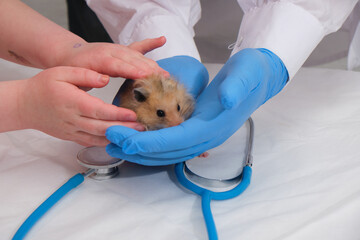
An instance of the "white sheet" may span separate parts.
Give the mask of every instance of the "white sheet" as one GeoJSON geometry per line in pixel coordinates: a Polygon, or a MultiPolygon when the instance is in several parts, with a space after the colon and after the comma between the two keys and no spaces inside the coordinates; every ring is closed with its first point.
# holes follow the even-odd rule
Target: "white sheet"
{"type": "MultiPolygon", "coordinates": [[[[240,196],[231,200],[211,203],[220,239],[264,240],[271,239],[338,239],[344,240],[360,239],[359,217],[360,211],[360,73],[322,69],[302,69],[289,86],[278,96],[266,104],[253,115],[255,130],[253,178],[250,187],[240,196]]],[[[128,163],[121,166],[121,173],[117,178],[100,182],[89,179],[69,194],[46,215],[28,234],[27,239],[202,239],[207,239],[201,211],[199,197],[183,189],[176,183],[171,166],[163,167],[146,167],[128,163]]],[[[82,147],[74,143],[59,140],[33,130],[25,130],[0,134],[0,239],[9,239],[29,214],[66,180],[78,172],[85,170],[76,163],[76,154],[82,147]]],[[[30,77],[38,71],[0,61],[1,80],[30,77]]],[[[94,93],[109,102],[121,81],[114,78],[110,86],[94,93]]],[[[219,69],[219,65],[208,65],[212,76],[219,69]]]]}

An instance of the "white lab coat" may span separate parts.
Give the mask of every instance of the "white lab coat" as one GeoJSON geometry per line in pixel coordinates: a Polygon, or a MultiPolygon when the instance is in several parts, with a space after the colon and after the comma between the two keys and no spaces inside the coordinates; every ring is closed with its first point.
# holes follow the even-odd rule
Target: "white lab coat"
{"type": "MultiPolygon", "coordinates": [[[[267,48],[281,58],[288,70],[291,79],[321,40],[328,34],[336,31],[344,25],[353,37],[349,47],[348,66],[351,69],[360,65],[360,32],[358,0],[244,0],[238,0],[239,4],[244,12],[237,40],[234,45],[233,54],[245,48],[267,48]],[[348,18],[347,24],[343,24],[348,18]]],[[[110,35],[114,42],[126,45],[136,41],[163,35],[167,37],[167,44],[163,47],[148,53],[147,56],[155,60],[178,55],[188,55],[201,60],[193,39],[194,35],[193,27],[201,16],[201,6],[198,0],[88,0],[88,4],[97,15],[110,35]]],[[[223,13],[219,8],[219,15],[213,17],[220,17],[223,13]]]]}

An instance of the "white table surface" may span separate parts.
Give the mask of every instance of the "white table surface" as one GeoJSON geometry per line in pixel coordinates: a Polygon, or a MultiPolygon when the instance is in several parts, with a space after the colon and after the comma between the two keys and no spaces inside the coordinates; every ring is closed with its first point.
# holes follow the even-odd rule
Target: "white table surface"
{"type": "MultiPolygon", "coordinates": [[[[220,239],[262,240],[273,239],[308,239],[345,240],[360,239],[360,73],[323,69],[301,69],[293,81],[275,98],[269,101],[254,114],[255,130],[253,178],[250,187],[240,196],[234,199],[211,203],[220,239]]],[[[25,239],[167,239],[207,239],[206,231],[201,212],[200,198],[179,186],[174,177],[173,166],[155,167],[146,167],[126,162],[121,168],[119,177],[101,182],[89,179],[69,194],[36,224],[25,239]]],[[[54,191],[73,175],[85,169],[76,163],[76,154],[83,146],[53,138],[35,130],[24,130],[0,134],[0,239],[10,239],[25,218],[54,191]]],[[[27,78],[39,71],[0,61],[1,80],[27,78]]],[[[110,86],[91,93],[110,102],[121,82],[117,79],[112,79],[110,86]]],[[[207,65],[213,77],[220,65],[207,65]]],[[[226,145],[218,148],[226,149],[226,145]]]]}

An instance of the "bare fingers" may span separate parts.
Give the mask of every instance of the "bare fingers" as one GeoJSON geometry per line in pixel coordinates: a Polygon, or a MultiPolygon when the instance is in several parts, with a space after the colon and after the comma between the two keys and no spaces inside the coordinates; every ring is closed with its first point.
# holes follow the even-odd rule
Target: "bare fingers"
{"type": "Polygon", "coordinates": [[[166,43],[166,38],[163,36],[160,37],[151,39],[147,39],[137,42],[131,43],[133,44],[128,45],[128,47],[141,53],[142,54],[146,54],[146,53],[151,51],[162,46],[166,43]]]}
{"type": "Polygon", "coordinates": [[[85,117],[80,117],[75,123],[74,127],[78,130],[73,135],[73,140],[83,145],[90,146],[103,146],[109,143],[105,136],[106,129],[112,126],[120,125],[135,129],[139,131],[143,131],[145,127],[135,122],[130,122],[110,121],[98,120],[85,117]]]}
{"type": "Polygon", "coordinates": [[[161,74],[167,77],[169,76],[169,73],[160,67],[159,66],[156,62],[150,59],[143,56],[145,54],[153,50],[162,46],[166,43],[166,38],[163,36],[156,38],[151,38],[136,42],[133,43],[127,46],[130,49],[140,54],[129,54],[124,57],[127,57],[127,62],[131,64],[140,68],[147,73],[148,76],[149,72],[151,73],[156,73],[161,74]]]}
{"type": "Polygon", "coordinates": [[[104,103],[103,101],[94,97],[88,95],[85,101],[79,101],[77,107],[78,115],[73,121],[74,128],[77,132],[75,141],[83,145],[90,146],[102,146],[108,144],[108,142],[105,137],[105,133],[107,129],[111,126],[119,125],[124,126],[141,131],[145,130],[144,126],[136,121],[136,113],[128,109],[122,108],[109,104],[104,103]]]}
{"type": "Polygon", "coordinates": [[[105,146],[110,143],[109,142],[104,136],[98,136],[90,134],[86,132],[79,131],[73,134],[73,139],[70,139],[73,141],[77,143],[86,147],[95,146],[105,146]]]}
{"type": "Polygon", "coordinates": [[[152,74],[160,74],[165,76],[169,76],[169,73],[163,69],[154,61],[144,56],[140,53],[129,48],[123,51],[127,52],[130,51],[130,53],[125,53],[125,54],[120,51],[113,52],[112,55],[113,59],[110,59],[111,62],[107,65],[112,69],[115,70],[118,75],[123,77],[127,76],[132,75],[131,77],[126,77],[134,79],[142,78],[152,74]]]}

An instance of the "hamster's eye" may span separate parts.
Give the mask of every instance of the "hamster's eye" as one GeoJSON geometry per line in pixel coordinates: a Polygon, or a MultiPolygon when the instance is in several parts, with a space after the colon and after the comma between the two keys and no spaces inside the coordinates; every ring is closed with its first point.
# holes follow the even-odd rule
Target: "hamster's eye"
{"type": "Polygon", "coordinates": [[[157,110],[157,116],[160,117],[165,117],[165,112],[162,110],[157,110]]]}
{"type": "Polygon", "coordinates": [[[178,103],[177,107],[177,111],[180,111],[180,105],[178,103]]]}

